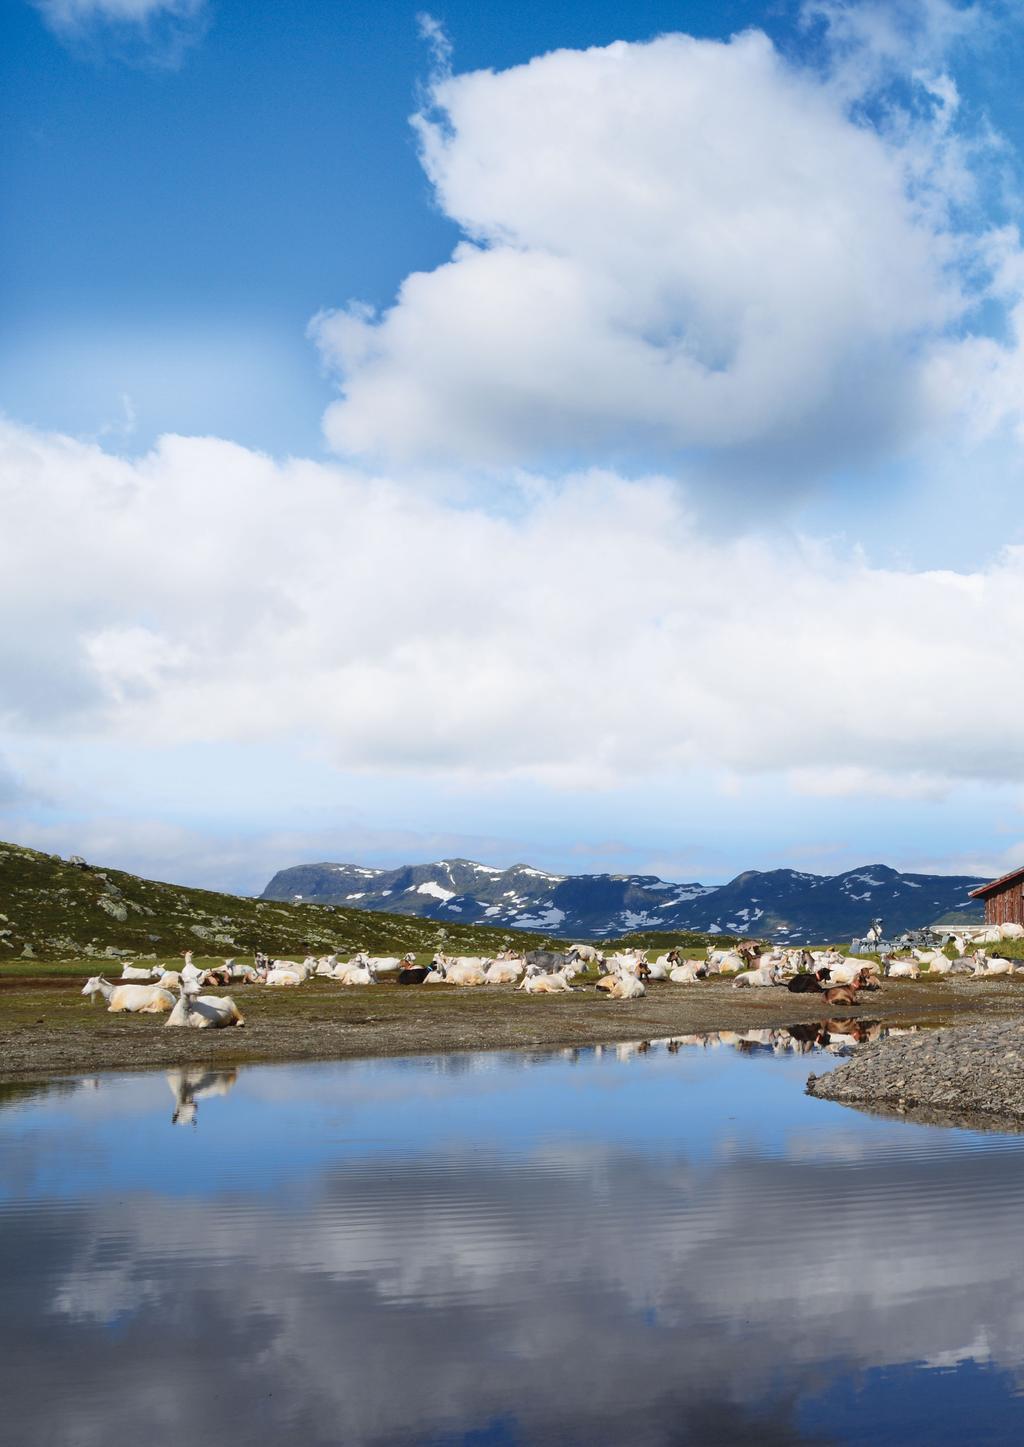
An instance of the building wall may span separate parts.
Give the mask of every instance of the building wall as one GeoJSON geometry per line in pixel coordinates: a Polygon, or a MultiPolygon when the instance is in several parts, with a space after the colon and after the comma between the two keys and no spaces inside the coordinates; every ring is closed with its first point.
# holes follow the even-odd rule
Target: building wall
{"type": "Polygon", "coordinates": [[[987,897],[985,901],[985,918],[987,924],[1020,923],[1024,924],[1024,884],[1018,880],[1000,891],[987,897]]]}

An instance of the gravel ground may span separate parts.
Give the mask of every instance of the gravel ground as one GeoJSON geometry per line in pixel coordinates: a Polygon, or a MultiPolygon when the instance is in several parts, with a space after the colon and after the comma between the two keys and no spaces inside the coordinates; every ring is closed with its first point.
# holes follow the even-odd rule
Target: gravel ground
{"type": "Polygon", "coordinates": [[[1024,1127],[1024,1020],[987,1021],[885,1039],[858,1052],[847,1064],[824,1076],[809,1076],[807,1092],[819,1098],[911,1116],[925,1123],[992,1126],[996,1120],[1024,1127]]]}
{"type": "MultiPolygon", "coordinates": [[[[352,990],[317,980],[292,991],[233,986],[231,992],[246,1019],[246,1028],[215,1031],[165,1030],[163,1016],[112,1015],[81,998],[81,980],[6,978],[0,981],[0,1079],[26,1080],[121,1069],[134,1070],[189,1063],[236,1065],[240,1063],[383,1056],[521,1047],[545,1048],[665,1037],[719,1029],[740,1030],[822,1020],[826,1013],[820,1001],[780,989],[734,991],[728,982],[713,981],[691,986],[652,984],[645,999],[625,1002],[610,1001],[589,986],[559,997],[527,996],[507,988],[464,989],[382,986],[352,990]]],[[[1024,1017],[1024,979],[970,980],[956,977],[936,982],[888,982],[881,991],[866,996],[863,1007],[827,1012],[833,1017],[931,1025],[1024,1017]]]]}

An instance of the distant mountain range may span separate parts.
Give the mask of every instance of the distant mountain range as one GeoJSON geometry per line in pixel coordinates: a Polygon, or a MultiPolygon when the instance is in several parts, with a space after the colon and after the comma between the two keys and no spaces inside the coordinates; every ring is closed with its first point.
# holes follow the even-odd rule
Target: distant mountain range
{"type": "Polygon", "coordinates": [[[557,875],[521,864],[503,870],[460,858],[388,870],[351,864],[321,863],[296,866],[278,871],[263,892],[263,899],[334,905],[415,916],[445,923],[474,924],[541,931],[563,938],[597,939],[639,932],[693,931],[762,936],[802,943],[846,940],[864,934],[872,918],[881,916],[888,936],[951,916],[969,923],[984,916],[979,902],[968,898],[969,890],[987,881],[971,877],[903,873],[878,863],[832,877],[789,870],[747,871],[722,886],[668,882],[651,875],[557,875]]]}

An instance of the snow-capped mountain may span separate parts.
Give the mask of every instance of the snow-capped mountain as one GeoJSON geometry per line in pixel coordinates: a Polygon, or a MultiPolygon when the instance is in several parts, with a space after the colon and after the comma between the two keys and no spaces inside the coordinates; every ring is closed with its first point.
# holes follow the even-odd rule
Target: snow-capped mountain
{"type": "Polygon", "coordinates": [[[698,931],[771,937],[798,943],[848,939],[864,933],[873,917],[882,917],[887,935],[926,925],[950,913],[967,921],[981,918],[979,903],[968,898],[969,890],[986,881],[969,877],[903,874],[884,865],[867,866],[835,876],[820,876],[791,870],[749,871],[720,886],[669,883],[651,875],[557,875],[519,864],[504,870],[467,860],[455,859],[388,870],[348,864],[322,863],[297,866],[279,871],[266,887],[262,898],[336,905],[454,922],[543,931],[564,938],[597,939],[637,932],[698,931]]]}

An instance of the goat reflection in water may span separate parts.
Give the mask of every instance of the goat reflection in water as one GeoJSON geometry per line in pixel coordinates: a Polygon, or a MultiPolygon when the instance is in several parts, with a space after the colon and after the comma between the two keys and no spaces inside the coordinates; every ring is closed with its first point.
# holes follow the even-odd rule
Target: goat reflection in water
{"type": "MultiPolygon", "coordinates": [[[[685,1048],[713,1049],[728,1046],[741,1053],[806,1054],[820,1049],[835,1054],[891,1034],[914,1033],[915,1027],[888,1027],[875,1020],[826,1019],[819,1022],[807,1022],[779,1028],[709,1031],[649,1040],[631,1041],[588,1047],[572,1047],[556,1053],[561,1057],[574,1063],[585,1058],[610,1058],[622,1064],[664,1048],[671,1055],[685,1048]]],[[[227,1095],[237,1081],[238,1071],[234,1069],[219,1071],[196,1066],[166,1070],[165,1077],[175,1101],[172,1124],[196,1124],[199,1099],[227,1095]]]]}
{"type": "Polygon", "coordinates": [[[839,1055],[852,1047],[872,1042],[891,1034],[915,1033],[917,1027],[889,1027],[876,1020],[836,1018],[795,1024],[787,1027],[757,1028],[739,1031],[725,1030],[700,1032],[642,1041],[620,1042],[615,1044],[568,1048],[560,1054],[572,1062],[588,1058],[614,1058],[621,1063],[663,1048],[672,1055],[686,1048],[715,1049],[727,1046],[741,1053],[804,1054],[817,1050],[839,1055]]]}
{"type": "Polygon", "coordinates": [[[173,1124],[189,1125],[196,1122],[199,1099],[226,1095],[236,1083],[238,1072],[234,1069],[223,1071],[208,1070],[201,1067],[186,1067],[167,1070],[165,1078],[175,1100],[175,1108],[171,1118],[173,1124]]]}

